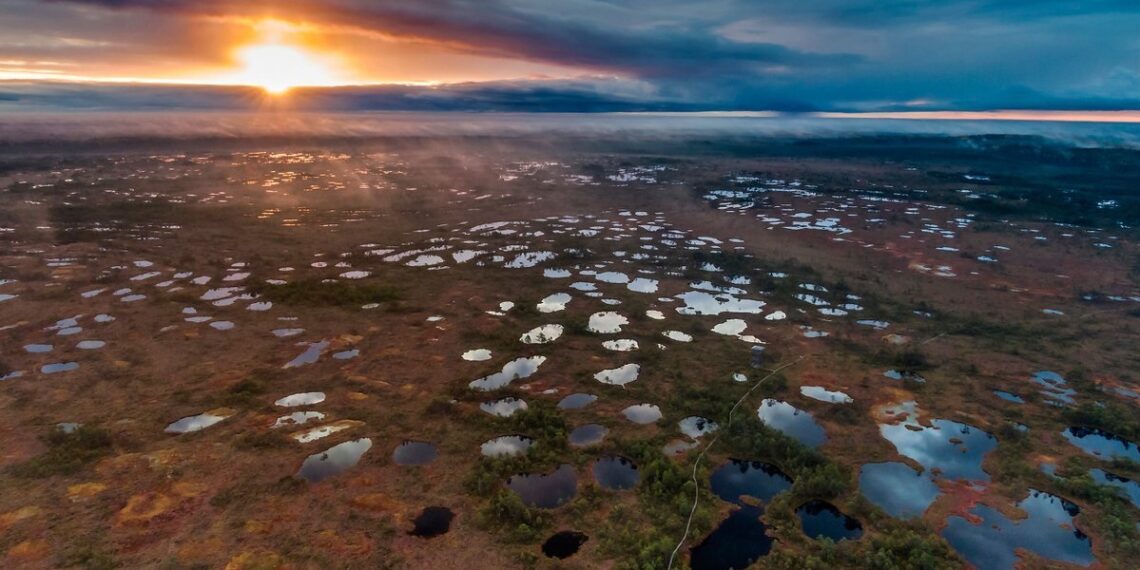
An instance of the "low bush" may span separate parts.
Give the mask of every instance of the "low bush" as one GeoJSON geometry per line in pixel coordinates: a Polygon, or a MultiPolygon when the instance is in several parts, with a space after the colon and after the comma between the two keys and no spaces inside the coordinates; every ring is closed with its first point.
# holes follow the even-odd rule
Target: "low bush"
{"type": "Polygon", "coordinates": [[[383,303],[401,300],[402,294],[400,290],[391,286],[367,283],[354,284],[339,282],[325,282],[318,280],[303,280],[280,285],[271,285],[264,283],[254,285],[252,289],[266,299],[273,302],[288,305],[323,306],[359,306],[372,303],[383,303]]]}
{"type": "Polygon", "coordinates": [[[81,426],[70,433],[55,429],[41,439],[48,448],[44,453],[24,463],[13,467],[13,472],[16,476],[28,478],[42,478],[58,475],[69,475],[77,472],[96,460],[112,452],[112,438],[106,431],[92,426],[81,426]]]}

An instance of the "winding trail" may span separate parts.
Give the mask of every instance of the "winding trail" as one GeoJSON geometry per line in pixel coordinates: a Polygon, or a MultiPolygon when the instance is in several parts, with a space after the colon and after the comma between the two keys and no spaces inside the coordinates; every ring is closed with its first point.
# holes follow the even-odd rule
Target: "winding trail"
{"type": "MultiPolygon", "coordinates": [[[[686,523],[684,534],[670,555],[668,569],[672,570],[677,555],[687,540],[689,536],[694,515],[699,502],[699,493],[700,487],[697,477],[697,472],[701,463],[709,450],[719,439],[719,431],[703,448],[698,455],[694,463],[691,475],[691,479],[694,485],[694,495],[693,504],[686,523]]],[[[740,405],[763,383],[781,371],[798,363],[808,357],[804,355],[799,357],[792,361],[777,367],[764,377],[754,383],[752,387],[734,404],[729,413],[726,427],[731,426],[734,414],[740,405]]]]}

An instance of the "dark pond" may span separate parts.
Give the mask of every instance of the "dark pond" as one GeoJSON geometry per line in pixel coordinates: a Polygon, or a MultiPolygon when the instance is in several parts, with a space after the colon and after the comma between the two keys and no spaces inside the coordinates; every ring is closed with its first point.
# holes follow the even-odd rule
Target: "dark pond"
{"type": "Polygon", "coordinates": [[[577,490],[577,476],[572,466],[564,464],[550,474],[522,474],[513,476],[507,480],[507,486],[519,496],[526,505],[539,508],[555,508],[574,498],[577,490]]]}
{"type": "Polygon", "coordinates": [[[785,434],[810,447],[817,447],[826,441],[826,434],[824,430],[813,418],[810,413],[799,409],[785,402],[772,399],[764,399],[758,409],[758,416],[764,424],[785,434]]]}
{"type": "Polygon", "coordinates": [[[939,489],[928,472],[918,472],[902,462],[884,462],[864,465],[860,470],[859,485],[860,492],[869,501],[894,517],[904,519],[921,516],[940,493],[939,489]]]}
{"type": "Polygon", "coordinates": [[[767,526],[759,519],[763,512],[759,507],[745,506],[734,511],[710,534],[690,551],[690,565],[693,570],[733,570],[746,568],[771,551],[773,540],[767,533],[767,526]]]}
{"type": "Polygon", "coordinates": [[[1072,427],[1065,430],[1062,434],[1067,440],[1087,453],[1105,459],[1124,458],[1136,462],[1140,462],[1140,450],[1137,445],[1109,432],[1094,428],[1072,427]]]}
{"type": "Polygon", "coordinates": [[[569,441],[571,445],[578,447],[587,447],[600,443],[608,432],[608,429],[598,424],[588,424],[575,428],[569,435],[569,441]]]}
{"type": "Polygon", "coordinates": [[[436,459],[438,453],[434,445],[425,442],[413,441],[404,441],[393,451],[393,461],[399,465],[406,466],[417,466],[429,464],[436,459]]]}
{"type": "Polygon", "coordinates": [[[709,479],[713,493],[723,500],[742,506],[749,506],[740,498],[746,496],[761,500],[766,503],[779,493],[792,487],[792,479],[774,466],[762,462],[731,459],[714,471],[709,479]]]}
{"type": "Polygon", "coordinates": [[[411,535],[426,538],[430,538],[442,535],[448,532],[451,522],[454,518],[454,513],[448,508],[436,506],[431,506],[424,509],[413,521],[414,527],[409,533],[411,535]]]}
{"type": "Polygon", "coordinates": [[[803,531],[811,539],[828,538],[835,542],[858,539],[862,535],[863,531],[861,524],[856,520],[842,513],[833,505],[825,501],[813,500],[802,505],[796,509],[796,513],[800,520],[803,531]]]}
{"type": "Polygon", "coordinates": [[[1099,484],[1120,488],[1134,505],[1140,508],[1140,483],[1100,469],[1093,469],[1090,473],[1094,480],[1099,484]]]}
{"type": "Polygon", "coordinates": [[[618,456],[607,456],[598,459],[594,464],[593,473],[598,483],[604,488],[612,490],[625,490],[633,488],[638,482],[640,478],[637,466],[629,459],[618,456]]]}
{"type": "Polygon", "coordinates": [[[567,558],[577,553],[580,548],[588,539],[587,535],[583,533],[574,531],[562,531],[553,535],[545,541],[542,547],[542,551],[547,557],[561,559],[567,558]]]}
{"type": "Polygon", "coordinates": [[[1091,549],[1090,538],[1074,526],[1073,518],[1080,512],[1076,505],[1057,496],[1031,489],[1029,496],[1016,505],[1028,514],[1024,520],[1012,521],[996,510],[980,504],[970,510],[970,514],[980,519],[979,524],[973,524],[963,517],[950,516],[942,535],[965,559],[981,570],[1013,570],[1018,558],[1015,550],[1023,548],[1044,558],[1087,566],[1095,561],[1091,549]]]}
{"type": "Polygon", "coordinates": [[[929,427],[910,420],[902,423],[880,425],[880,434],[893,444],[901,455],[913,459],[928,470],[935,471],[937,476],[953,479],[988,481],[990,477],[981,469],[984,456],[997,445],[996,439],[991,435],[975,427],[949,420],[933,419],[929,427]]]}
{"type": "Polygon", "coordinates": [[[774,540],[767,534],[767,527],[761,520],[764,508],[742,498],[749,497],[766,502],[792,486],[792,480],[774,466],[754,461],[732,459],[715,470],[710,479],[711,488],[717,496],[740,507],[734,511],[711,533],[690,552],[690,564],[693,570],[724,570],[745,568],[770,552],[774,540]]]}
{"type": "Polygon", "coordinates": [[[592,403],[597,400],[597,396],[592,394],[580,393],[575,393],[567,396],[560,401],[557,406],[560,409],[580,409],[592,403]]]}
{"type": "Polygon", "coordinates": [[[363,438],[336,445],[321,453],[311,455],[305,460],[296,476],[306,480],[311,483],[316,483],[340,473],[356,465],[365,452],[371,448],[373,442],[368,438],[363,438]]]}

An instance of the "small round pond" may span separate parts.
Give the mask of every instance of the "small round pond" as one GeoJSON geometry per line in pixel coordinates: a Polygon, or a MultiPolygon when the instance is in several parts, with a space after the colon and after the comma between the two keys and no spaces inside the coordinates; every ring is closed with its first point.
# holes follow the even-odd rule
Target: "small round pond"
{"type": "Polygon", "coordinates": [[[452,521],[455,515],[451,510],[445,507],[435,506],[429,506],[424,509],[413,521],[414,528],[408,534],[424,538],[433,538],[444,534],[448,532],[452,521]]]}
{"type": "Polygon", "coordinates": [[[594,464],[593,469],[594,477],[603,488],[614,490],[628,490],[636,486],[640,478],[637,466],[629,459],[618,456],[606,456],[598,459],[594,464]]]}
{"type": "Polygon", "coordinates": [[[550,474],[521,474],[510,477],[507,482],[507,487],[518,495],[525,505],[538,508],[555,508],[571,500],[576,496],[577,488],[577,476],[572,466],[564,464],[550,474]]]}
{"type": "Polygon", "coordinates": [[[576,428],[569,433],[569,441],[572,446],[579,447],[586,447],[596,445],[600,443],[608,432],[608,429],[598,424],[587,424],[576,428]]]}
{"type": "Polygon", "coordinates": [[[542,546],[542,551],[547,557],[559,559],[565,559],[577,553],[581,547],[588,539],[587,535],[583,533],[575,531],[561,531],[556,533],[546,540],[542,546]]]}
{"type": "Polygon", "coordinates": [[[397,464],[403,466],[420,466],[429,464],[435,460],[438,455],[438,452],[435,446],[427,442],[407,440],[400,444],[393,452],[393,461],[397,464]]]}

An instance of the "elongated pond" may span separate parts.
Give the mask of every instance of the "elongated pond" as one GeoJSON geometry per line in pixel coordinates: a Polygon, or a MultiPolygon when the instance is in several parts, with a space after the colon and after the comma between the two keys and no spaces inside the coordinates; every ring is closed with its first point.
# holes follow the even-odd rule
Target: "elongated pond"
{"type": "Polygon", "coordinates": [[[792,480],[774,466],[754,461],[732,459],[718,467],[711,476],[710,483],[714,494],[738,507],[707,536],[690,551],[690,564],[693,570],[732,570],[746,568],[771,551],[774,542],[761,518],[764,511],[762,505],[757,505],[754,500],[766,503],[780,493],[792,487],[792,480]]]}
{"type": "Polygon", "coordinates": [[[367,437],[335,445],[323,452],[311,455],[304,461],[296,476],[311,483],[316,483],[339,474],[356,465],[364,454],[372,447],[372,440],[367,437]]]}
{"type": "Polygon", "coordinates": [[[1047,559],[1071,563],[1083,566],[1094,562],[1090,539],[1074,524],[1074,517],[1079,514],[1079,509],[1075,504],[1054,495],[1031,489],[1028,497],[1016,505],[1028,515],[1022,520],[1010,520],[997,510],[984,505],[976,505],[969,513],[978,520],[972,522],[960,516],[950,516],[942,535],[964,558],[980,570],[1012,570],[1018,561],[1017,550],[1024,549],[1047,559]]]}
{"type": "Polygon", "coordinates": [[[1140,462],[1140,448],[1134,443],[1114,434],[1096,428],[1070,427],[1061,433],[1069,442],[1083,450],[1087,454],[1106,459],[1122,458],[1136,462],[1140,462]]]}

